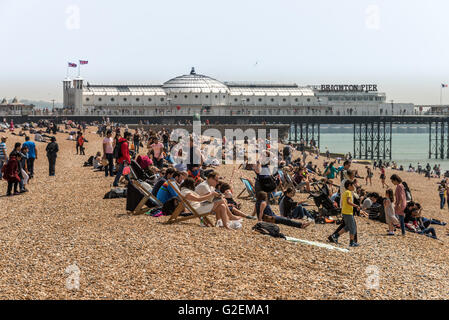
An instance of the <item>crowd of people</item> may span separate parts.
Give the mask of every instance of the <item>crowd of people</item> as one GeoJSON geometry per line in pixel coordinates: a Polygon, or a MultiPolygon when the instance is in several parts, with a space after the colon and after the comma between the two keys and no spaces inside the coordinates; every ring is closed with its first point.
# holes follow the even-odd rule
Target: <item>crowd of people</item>
{"type": "MultiPolygon", "coordinates": [[[[261,222],[282,224],[303,229],[314,223],[339,223],[338,229],[327,239],[336,244],[345,233],[349,233],[349,244],[353,247],[359,247],[356,216],[383,221],[387,226],[387,235],[394,235],[397,229],[403,235],[410,231],[438,238],[432,224],[444,225],[444,222],[423,217],[423,207],[414,201],[408,186],[397,173],[388,177],[385,170],[389,163],[376,162],[373,169],[365,165],[366,175],[353,169],[350,155],[342,162],[325,157],[322,168],[309,158],[319,159],[320,153],[306,151],[305,144],[293,145],[287,144],[277,151],[271,148],[269,139],[244,140],[244,148],[237,148],[233,141],[220,140],[212,137],[201,144],[196,143],[198,137],[193,134],[187,138],[171,139],[172,132],[163,129],[158,132],[141,128],[131,130],[125,125],[105,123],[97,125],[97,133],[102,139],[102,145],[86,164],[114,179],[111,186],[116,187],[130,180],[133,165],[138,166],[152,184],[152,193],[163,205],[161,211],[163,215],[169,215],[175,210],[179,192],[198,213],[214,212],[216,219],[216,225],[231,230],[241,229],[244,219],[255,219],[261,222]],[[236,171],[241,169],[254,172],[254,206],[252,212],[245,212],[234,197],[230,183],[235,177],[236,171]],[[245,159],[239,169],[235,169],[230,177],[221,177],[215,169],[226,162],[226,153],[219,154],[217,149],[232,150],[238,158],[245,159]],[[384,192],[368,192],[364,189],[372,186],[372,180],[378,168],[384,192]],[[247,146],[253,143],[263,147],[255,162],[247,146]],[[310,199],[305,201],[295,201],[296,193],[304,193],[310,199]],[[315,203],[315,207],[308,204],[311,198],[315,203]],[[279,206],[279,210],[274,210],[272,206],[279,206]]],[[[10,153],[6,146],[6,137],[1,137],[0,150],[0,165],[3,178],[8,181],[7,196],[28,192],[26,186],[34,176],[34,162],[39,157],[35,142],[30,140],[31,127],[25,127],[24,144],[17,143],[10,153]]],[[[85,143],[89,143],[84,136],[87,124],[67,121],[63,124],[69,140],[75,141],[76,154],[85,155],[85,143]]],[[[49,175],[54,177],[56,159],[59,148],[55,137],[49,136],[50,142],[45,149],[49,164],[49,175]]],[[[445,206],[448,181],[442,181],[438,188],[441,200],[441,208],[445,206]]],[[[42,123],[46,132],[59,129],[54,123],[42,123]]]]}
{"type": "MultiPolygon", "coordinates": [[[[158,132],[140,129],[132,131],[125,125],[123,138],[120,126],[110,127],[103,124],[98,126],[98,133],[103,139],[103,150],[96,155],[95,166],[103,169],[106,176],[116,176],[113,185],[117,187],[125,169],[134,159],[149,177],[158,177],[154,180],[153,195],[164,204],[164,214],[169,215],[175,207],[176,192],[168,185],[167,180],[177,186],[185,198],[200,212],[213,211],[217,218],[217,225],[229,229],[238,229],[245,218],[302,228],[306,228],[317,219],[320,214],[317,210],[309,210],[310,206],[307,201],[297,202],[293,200],[297,192],[313,194],[319,184],[321,189],[326,189],[328,198],[342,217],[341,225],[327,240],[337,243],[345,232],[349,233],[351,247],[359,246],[355,216],[381,220],[387,224],[387,235],[394,235],[397,229],[404,236],[407,231],[424,234],[436,238],[436,231],[429,225],[445,223],[423,217],[421,205],[412,201],[411,192],[407,184],[396,173],[388,179],[384,169],[390,164],[379,162],[374,169],[366,165],[366,177],[361,177],[358,171],[351,169],[352,162],[350,154],[339,167],[333,159],[325,159],[322,168],[310,161],[309,157],[319,158],[319,154],[306,151],[305,144],[301,144],[296,148],[288,143],[276,154],[272,154],[268,140],[257,164],[251,164],[250,155],[244,150],[233,149],[237,156],[243,156],[245,162],[238,168],[254,172],[255,203],[253,212],[242,212],[238,203],[234,200],[230,185],[223,180],[214,169],[225,161],[225,155],[215,163],[207,158],[201,150],[209,146],[226,147],[230,142],[213,139],[198,147],[194,143],[195,136],[190,136],[189,141],[171,141],[170,137],[171,133],[164,129],[158,132]],[[386,190],[381,194],[374,192],[367,193],[363,187],[371,186],[375,169],[380,169],[380,179],[386,190]],[[275,157],[279,166],[273,171],[269,161],[275,157]],[[287,174],[291,179],[290,184],[286,184],[281,175],[287,174]],[[183,151],[188,144],[190,159],[186,159],[183,151]],[[272,205],[279,205],[279,215],[272,209],[272,205]],[[388,187],[387,179],[394,187],[388,187]],[[180,149],[173,152],[176,145],[180,149]]],[[[245,145],[255,141],[244,140],[245,145]]]]}
{"type": "MultiPolygon", "coordinates": [[[[1,137],[0,148],[0,180],[4,178],[7,182],[7,196],[19,195],[29,191],[26,187],[29,182],[34,178],[35,172],[35,161],[38,157],[38,150],[35,142],[31,141],[30,136],[26,135],[24,139],[24,143],[17,142],[14,146],[13,150],[9,153],[6,143],[7,141],[7,137],[1,137]]],[[[57,154],[60,150],[55,137],[51,137],[50,141],[46,147],[46,153],[49,164],[49,176],[55,176],[55,169],[57,154]]]]}

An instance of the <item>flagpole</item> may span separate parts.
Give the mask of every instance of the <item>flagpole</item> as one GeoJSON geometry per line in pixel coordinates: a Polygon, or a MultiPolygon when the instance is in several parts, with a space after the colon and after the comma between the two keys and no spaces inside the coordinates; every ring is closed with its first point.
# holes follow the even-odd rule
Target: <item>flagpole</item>
{"type": "Polygon", "coordinates": [[[443,85],[441,85],[440,88],[440,105],[442,105],[442,97],[443,85]]]}

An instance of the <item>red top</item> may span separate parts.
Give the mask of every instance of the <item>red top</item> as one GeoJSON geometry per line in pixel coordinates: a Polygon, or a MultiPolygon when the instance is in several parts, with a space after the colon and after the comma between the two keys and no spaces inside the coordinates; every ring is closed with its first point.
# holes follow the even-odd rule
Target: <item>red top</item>
{"type": "Polygon", "coordinates": [[[78,138],[78,142],[79,146],[83,146],[84,142],[84,138],[85,137],[81,136],[78,138]]]}
{"type": "Polygon", "coordinates": [[[20,181],[19,174],[19,167],[17,158],[15,156],[11,156],[8,162],[2,169],[4,177],[8,182],[18,182],[20,181]]]}
{"type": "Polygon", "coordinates": [[[127,139],[121,138],[119,139],[119,143],[121,143],[121,156],[118,160],[119,165],[120,164],[124,162],[125,160],[128,164],[132,162],[131,161],[129,151],[129,147],[127,139]]]}

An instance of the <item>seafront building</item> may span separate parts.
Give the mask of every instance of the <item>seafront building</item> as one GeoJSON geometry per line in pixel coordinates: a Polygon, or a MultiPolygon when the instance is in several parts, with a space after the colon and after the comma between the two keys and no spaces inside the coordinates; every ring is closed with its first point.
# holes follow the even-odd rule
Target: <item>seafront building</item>
{"type": "Polygon", "coordinates": [[[12,101],[8,101],[5,97],[0,103],[0,116],[24,116],[29,115],[33,113],[34,105],[30,104],[30,105],[25,104],[20,102],[16,96],[12,101]]]}
{"type": "Polygon", "coordinates": [[[190,74],[179,76],[168,81],[163,84],[145,85],[100,85],[92,84],[79,77],[75,79],[64,79],[63,84],[63,100],[65,113],[82,116],[182,116],[198,114],[216,116],[228,116],[299,115],[411,115],[416,114],[415,106],[411,103],[389,103],[385,93],[378,92],[377,85],[336,85],[302,86],[295,84],[286,84],[251,82],[222,82],[206,75],[197,74],[193,67],[190,74]]]}

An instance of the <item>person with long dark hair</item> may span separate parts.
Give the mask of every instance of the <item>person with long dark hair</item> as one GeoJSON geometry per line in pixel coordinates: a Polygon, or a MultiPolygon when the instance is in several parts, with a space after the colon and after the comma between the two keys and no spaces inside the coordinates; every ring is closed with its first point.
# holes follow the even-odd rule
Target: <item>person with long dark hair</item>
{"type": "Polygon", "coordinates": [[[392,183],[396,186],[395,195],[395,200],[394,204],[395,214],[398,216],[401,228],[402,235],[405,236],[405,215],[404,208],[405,210],[407,204],[406,197],[405,189],[401,179],[398,175],[394,174],[393,174],[390,179],[392,183]]]}

